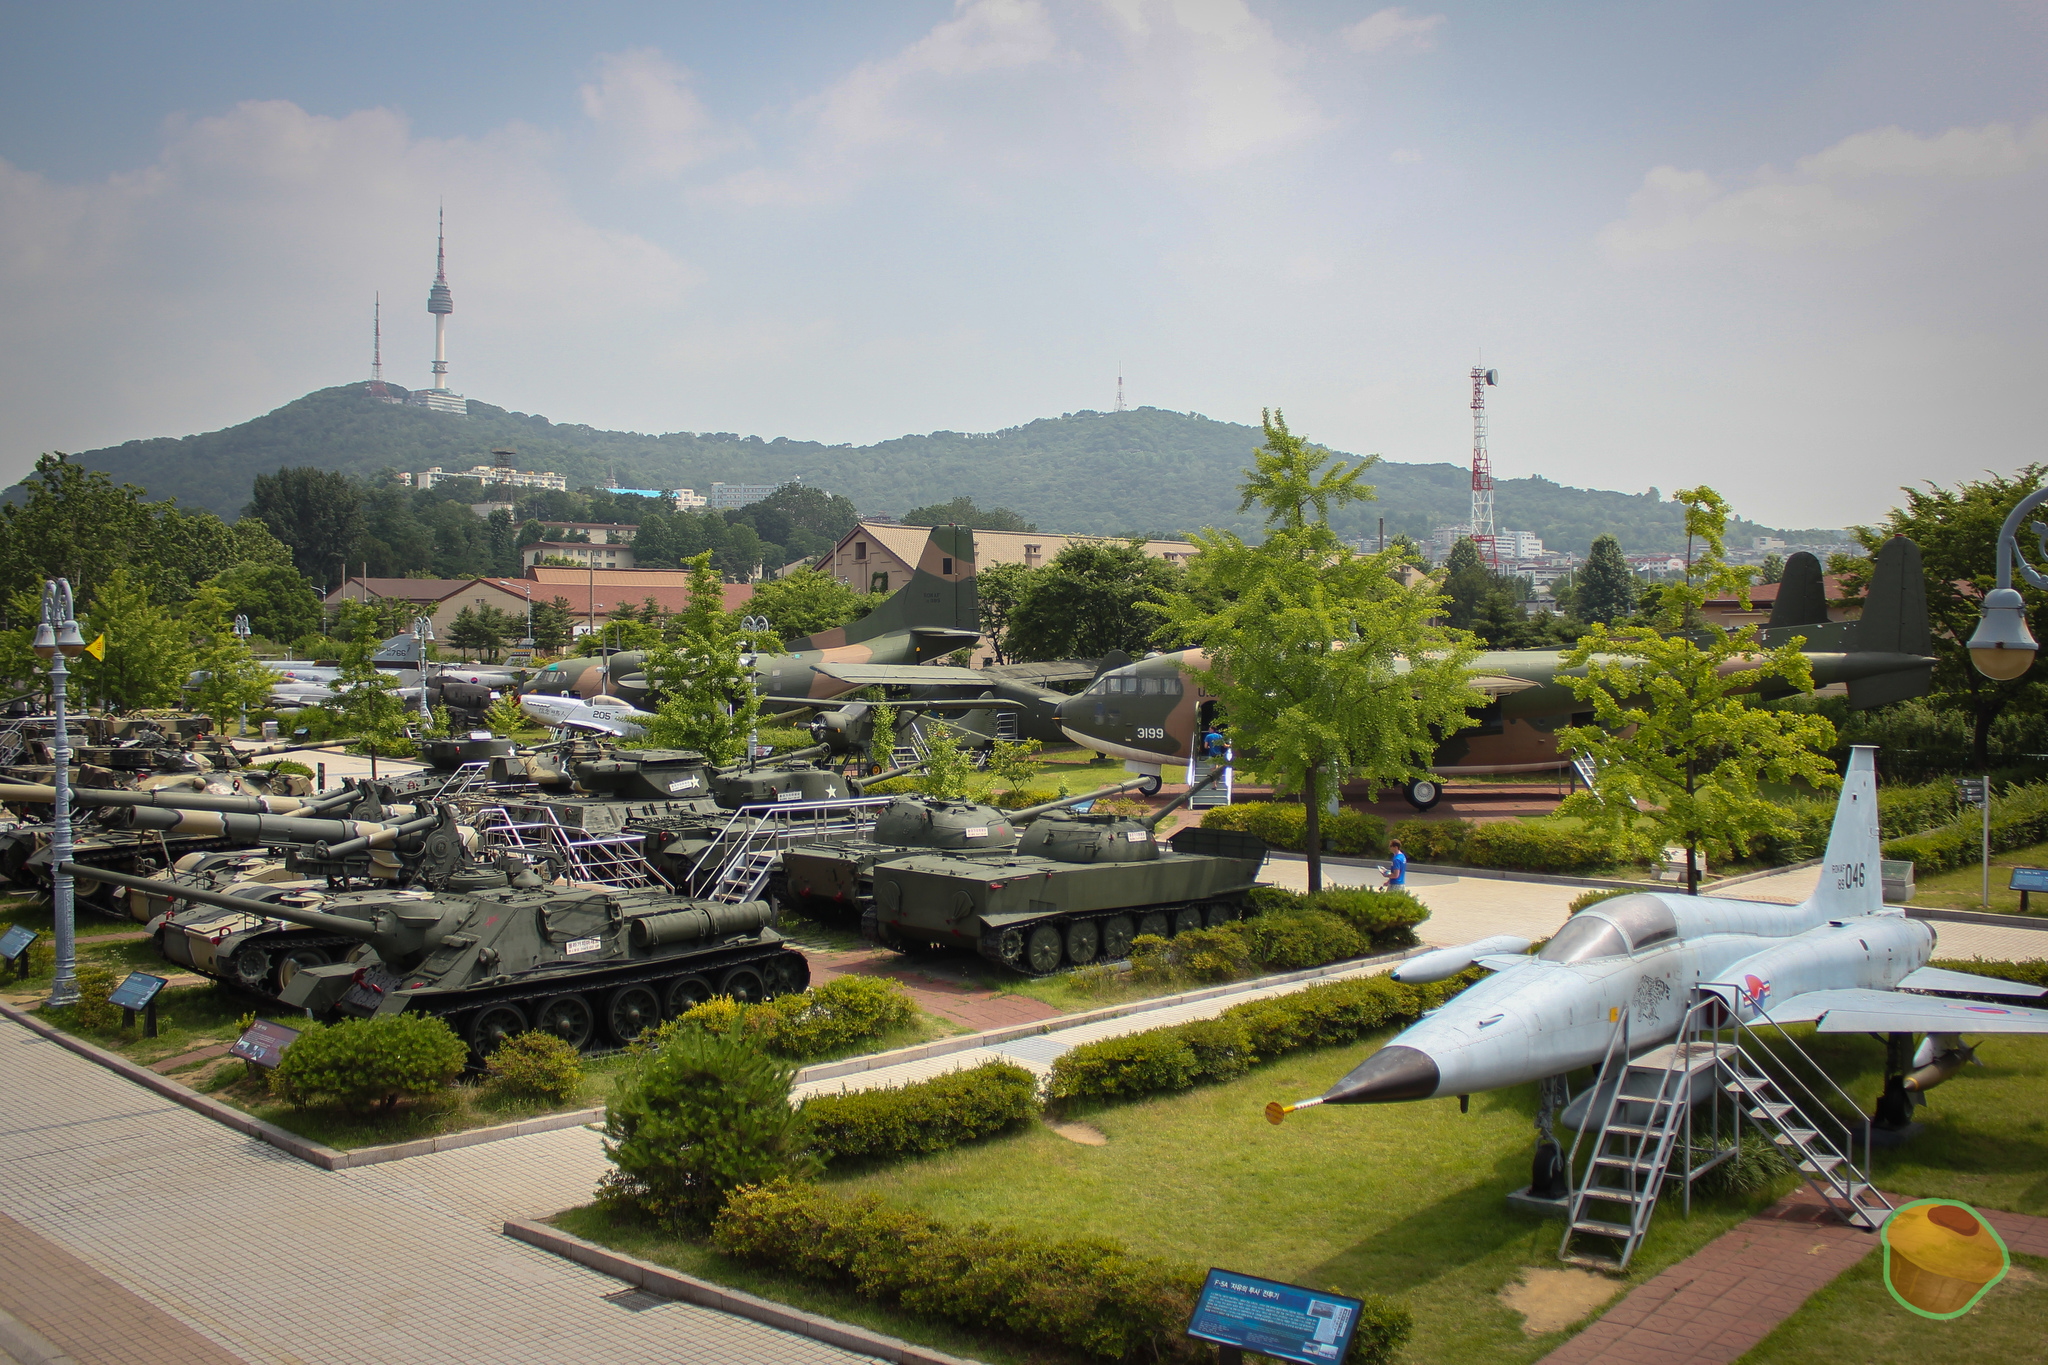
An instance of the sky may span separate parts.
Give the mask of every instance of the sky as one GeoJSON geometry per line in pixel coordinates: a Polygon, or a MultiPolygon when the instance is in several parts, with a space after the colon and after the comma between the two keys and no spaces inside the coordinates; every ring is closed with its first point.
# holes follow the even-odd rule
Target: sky
{"type": "Polygon", "coordinates": [[[1121,372],[1127,402],[1253,423],[1271,405],[1311,440],[1407,462],[1470,458],[1469,369],[1497,368],[1488,410],[1495,472],[1631,491],[1711,483],[1744,515],[1773,526],[1841,526],[1880,518],[1904,484],[2016,469],[2042,450],[2028,393],[2040,381],[2048,179],[2048,8],[2036,3],[1352,4],[1329,0],[939,0],[931,3],[344,5],[4,3],[0,25],[0,484],[19,478],[38,454],[225,427],[369,371],[373,298],[382,295],[384,375],[411,388],[429,385],[435,213],[447,210],[450,386],[472,398],[599,428],[733,432],[856,444],[929,430],[986,431],[1114,403],[1121,372]]]}

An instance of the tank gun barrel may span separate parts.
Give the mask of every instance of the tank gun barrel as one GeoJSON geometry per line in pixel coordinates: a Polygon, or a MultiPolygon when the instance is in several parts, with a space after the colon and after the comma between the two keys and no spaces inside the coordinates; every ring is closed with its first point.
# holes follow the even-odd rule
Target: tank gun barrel
{"type": "Polygon", "coordinates": [[[919,771],[928,765],[928,761],[922,760],[914,763],[897,767],[869,777],[848,779],[849,786],[858,794],[865,792],[867,788],[885,781],[919,771]]]}
{"type": "Polygon", "coordinates": [[[1046,813],[1086,801],[1109,797],[1143,786],[1152,781],[1150,776],[1133,779],[1085,793],[1062,797],[1055,800],[1009,812],[1009,818],[1013,824],[1024,822],[1046,813]]]}
{"type": "MultiPolygon", "coordinates": [[[[432,829],[441,819],[437,812],[408,821],[371,827],[368,832],[326,847],[322,856],[329,860],[346,858],[373,848],[387,846],[408,835],[432,829]]],[[[360,830],[364,827],[358,822],[356,828],[360,830]]]]}
{"type": "MultiPolygon", "coordinates": [[[[310,845],[324,842],[338,847],[363,839],[373,841],[364,847],[395,840],[405,824],[269,814],[136,807],[127,809],[119,822],[122,827],[235,839],[252,844],[281,844],[310,845]]],[[[432,816],[425,823],[431,827],[432,816]]]]}
{"type": "Polygon", "coordinates": [[[1219,765],[1199,782],[1190,785],[1188,789],[1159,810],[1139,821],[1148,831],[1155,830],[1164,819],[1188,803],[1200,792],[1221,778],[1226,769],[1219,765]]]}
{"type": "MultiPolygon", "coordinates": [[[[774,756],[777,763],[820,756],[830,752],[830,744],[820,743],[809,747],[774,756]]],[[[746,770],[755,764],[755,760],[748,760],[716,769],[719,774],[737,773],[746,770]]]]}
{"type": "Polygon", "coordinates": [[[253,759],[290,753],[324,751],[345,747],[353,741],[342,739],[313,743],[298,743],[284,741],[237,752],[237,757],[245,761],[253,759]]]}
{"type": "MultiPolygon", "coordinates": [[[[354,792],[317,799],[285,796],[228,795],[172,789],[152,790],[128,790],[72,787],[69,794],[72,806],[157,807],[174,810],[283,815],[299,814],[343,804],[356,798],[354,792]]],[[[55,787],[45,784],[0,784],[0,802],[15,804],[55,804],[55,787]]]]}
{"type": "Polygon", "coordinates": [[[375,927],[367,921],[289,906],[281,906],[204,889],[92,867],[86,867],[67,860],[60,869],[77,877],[161,895],[168,892],[176,898],[266,918],[282,920],[309,928],[364,939],[376,937],[375,927]]]}

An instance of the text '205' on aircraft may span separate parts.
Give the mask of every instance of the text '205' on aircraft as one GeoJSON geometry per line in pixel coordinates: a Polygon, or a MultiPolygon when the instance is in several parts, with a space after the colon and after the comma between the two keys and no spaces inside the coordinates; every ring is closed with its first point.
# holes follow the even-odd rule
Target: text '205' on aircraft
{"type": "Polygon", "coordinates": [[[644,737],[646,724],[656,719],[655,715],[635,708],[618,698],[601,696],[587,700],[570,696],[524,695],[518,699],[522,712],[545,725],[557,729],[564,728],[630,739],[644,737]]]}
{"type": "MultiPolygon", "coordinates": [[[[1819,563],[1805,553],[1792,556],[1761,643],[1769,649],[1801,636],[1816,688],[1846,683],[1849,704],[1860,709],[1921,695],[1929,686],[1934,661],[1918,546],[1896,537],[1879,550],[1859,620],[1829,622],[1819,563]]],[[[1472,686],[1490,699],[1468,727],[1443,739],[1432,758],[1431,771],[1439,777],[1557,770],[1572,762],[1553,739],[1560,728],[1592,723],[1592,715],[1571,691],[1563,665],[1563,650],[1483,651],[1473,663],[1472,686]]],[[[1144,772],[1187,761],[1199,736],[1216,718],[1216,701],[1194,680],[1193,673],[1209,668],[1208,656],[1198,649],[1155,656],[1110,672],[1058,707],[1058,721],[1068,738],[1144,772]]],[[[1440,798],[1441,783],[1417,778],[1406,789],[1410,802],[1425,810],[1440,798]]]]}
{"type": "MultiPolygon", "coordinates": [[[[790,642],[782,653],[754,655],[750,663],[756,691],[794,705],[834,699],[856,687],[814,667],[823,664],[918,664],[973,644],[980,637],[972,530],[947,525],[931,529],[910,582],[860,620],[790,642]]],[[[606,695],[645,705],[651,699],[644,652],[630,651],[551,664],[523,685],[521,693],[588,698],[606,695]]]]}

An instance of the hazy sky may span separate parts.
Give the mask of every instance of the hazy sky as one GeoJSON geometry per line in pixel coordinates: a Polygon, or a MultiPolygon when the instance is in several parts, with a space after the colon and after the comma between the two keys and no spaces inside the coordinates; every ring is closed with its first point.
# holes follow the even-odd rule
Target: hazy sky
{"type": "Polygon", "coordinates": [[[1401,461],[1467,458],[1467,369],[1498,367],[1491,436],[1497,471],[1628,490],[1711,481],[1746,515],[1777,525],[1837,525],[1879,516],[1902,481],[1956,478],[2037,458],[2048,137],[2048,8],[2037,3],[1426,5],[1218,0],[962,0],[958,3],[465,5],[95,4],[0,3],[0,484],[19,476],[37,453],[229,426],[321,386],[368,376],[372,293],[383,292],[386,376],[426,385],[435,205],[448,207],[452,386],[474,398],[603,428],[749,432],[852,443],[934,429],[987,430],[1112,402],[1121,365],[1129,401],[1247,422],[1274,403],[1309,437],[1401,461]]]}

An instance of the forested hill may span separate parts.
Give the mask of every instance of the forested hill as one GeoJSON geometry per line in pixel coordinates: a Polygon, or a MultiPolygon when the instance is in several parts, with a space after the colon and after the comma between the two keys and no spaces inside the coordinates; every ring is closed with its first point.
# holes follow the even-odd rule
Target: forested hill
{"type": "MultiPolygon", "coordinates": [[[[1236,485],[1261,437],[1258,428],[1148,407],[1120,413],[1080,412],[983,435],[940,431],[857,447],[722,433],[636,434],[565,424],[471,400],[467,419],[378,401],[356,384],[320,390],[239,426],[185,438],[157,438],[75,455],[83,463],[144,487],[152,498],[168,497],[233,518],[247,502],[254,475],[301,464],[368,477],[381,470],[464,469],[489,462],[492,447],[516,448],[519,467],[563,472],[570,485],[707,489],[711,483],[781,483],[796,477],[851,498],[862,511],[894,513],[968,493],[980,506],[1005,505],[1048,532],[1174,534],[1208,526],[1256,529],[1237,513],[1236,485]]],[[[1611,532],[1632,552],[1681,547],[1681,511],[1665,497],[1574,488],[1531,477],[1499,482],[1496,493],[1496,520],[1501,527],[1536,532],[1549,547],[1585,552],[1594,536],[1611,532]]],[[[1463,520],[1469,509],[1469,474],[1461,465],[1382,463],[1369,473],[1380,500],[1345,511],[1337,527],[1346,536],[1372,536],[1382,515],[1389,532],[1425,539],[1435,526],[1463,520]]],[[[1741,523],[1730,528],[1734,545],[1770,529],[1741,523]]]]}

